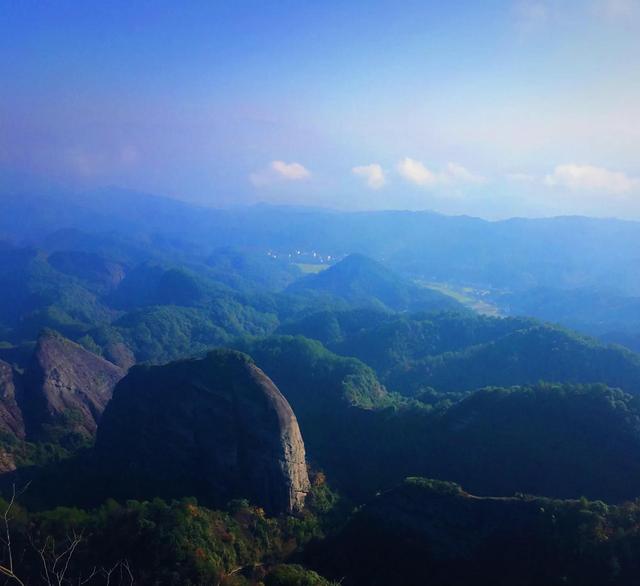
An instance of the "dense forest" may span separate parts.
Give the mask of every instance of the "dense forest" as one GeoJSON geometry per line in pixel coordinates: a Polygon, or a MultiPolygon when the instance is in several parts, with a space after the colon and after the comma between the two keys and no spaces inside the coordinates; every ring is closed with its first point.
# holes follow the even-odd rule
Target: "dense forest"
{"type": "MultiPolygon", "coordinates": [[[[541,233],[551,238],[569,222],[578,234],[587,229],[632,243],[637,234],[624,224],[575,218],[513,224],[422,214],[341,214],[263,207],[217,213],[139,194],[130,214],[124,214],[124,194],[97,195],[87,207],[71,199],[59,213],[27,198],[8,200],[11,211],[25,222],[0,221],[4,241],[0,246],[0,477],[3,542],[0,571],[6,584],[156,584],[301,586],[409,584],[631,584],[640,574],[637,555],[640,485],[640,355],[607,334],[627,328],[631,340],[637,286],[628,270],[635,261],[630,252],[607,267],[618,292],[595,291],[605,258],[596,254],[575,289],[566,280],[575,266],[538,256],[525,240],[541,233]],[[479,311],[467,289],[482,291],[496,312],[479,311]],[[493,242],[512,237],[508,256],[495,254],[493,242]],[[484,245],[455,248],[478,232],[484,245]],[[189,234],[175,232],[178,220],[193,226],[189,234]],[[607,317],[608,300],[615,299],[615,319],[607,317]]],[[[590,251],[589,244],[566,236],[574,250],[590,251]]]]}
{"type": "Polygon", "coordinates": [[[0,0],[0,586],[640,586],[640,0],[353,1],[337,0],[0,0]]]}

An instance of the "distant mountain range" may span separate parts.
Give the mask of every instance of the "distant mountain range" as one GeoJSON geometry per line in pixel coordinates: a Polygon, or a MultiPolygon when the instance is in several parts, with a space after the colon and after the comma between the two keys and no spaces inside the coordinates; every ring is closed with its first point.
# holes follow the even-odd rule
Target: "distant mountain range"
{"type": "Polygon", "coordinates": [[[602,339],[634,344],[640,334],[640,223],[582,218],[489,222],[472,218],[408,212],[350,213],[268,206],[225,210],[200,208],[172,200],[105,189],[89,195],[3,196],[0,251],[0,470],[0,516],[15,487],[24,487],[8,521],[23,583],[40,583],[42,555],[53,559],[79,535],[69,575],[79,584],[99,568],[118,568],[118,584],[206,584],[284,586],[374,585],[379,584],[628,586],[639,576],[640,472],[640,354],[602,339]],[[567,329],[566,325],[600,336],[601,340],[567,329]]]}
{"type": "Polygon", "coordinates": [[[446,216],[430,212],[362,212],[350,213],[267,205],[221,210],[199,207],[172,199],[114,189],[106,189],[81,195],[55,195],[1,194],[3,213],[0,219],[0,238],[40,244],[47,238],[50,246],[55,246],[54,233],[71,229],[93,234],[119,233],[139,242],[149,238],[181,249],[212,250],[221,246],[246,246],[285,251],[314,250],[337,256],[358,252],[379,260],[404,273],[436,280],[485,284],[495,288],[517,290],[539,286],[574,288],[585,286],[607,287],[627,295],[640,294],[640,224],[630,221],[576,217],[562,217],[543,219],[516,219],[494,222],[463,216],[446,216]]]}
{"type": "MultiPolygon", "coordinates": [[[[492,222],[465,216],[447,216],[430,212],[387,211],[346,213],[314,208],[261,205],[229,209],[207,208],[168,198],[111,188],[84,194],[45,193],[0,193],[4,213],[0,218],[0,250],[10,242],[21,245],[28,244],[49,252],[102,254],[112,262],[131,264],[152,260],[179,264],[212,262],[218,278],[234,287],[252,287],[242,270],[251,270],[256,277],[260,272],[268,287],[286,287],[301,273],[295,259],[315,254],[329,264],[352,253],[364,254],[409,279],[456,289],[467,288],[482,293],[481,301],[490,303],[503,315],[525,315],[551,321],[640,350],[640,222],[572,216],[540,219],[515,219],[492,222]],[[238,249],[251,252],[260,261],[251,267],[228,256],[238,249]],[[272,253],[270,268],[280,265],[276,276],[260,267],[267,252],[272,253]]],[[[67,266],[62,259],[56,266],[67,266]]]]}

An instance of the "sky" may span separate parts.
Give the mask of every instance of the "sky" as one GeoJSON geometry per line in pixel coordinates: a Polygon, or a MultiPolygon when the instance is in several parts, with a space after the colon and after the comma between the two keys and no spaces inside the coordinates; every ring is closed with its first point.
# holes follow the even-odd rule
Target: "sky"
{"type": "Polygon", "coordinates": [[[0,0],[0,178],[5,190],[55,188],[85,190],[111,185],[184,199],[206,205],[229,206],[262,202],[330,207],[340,209],[423,209],[493,218],[573,214],[640,218],[640,0],[483,0],[431,1],[180,0],[0,0]]]}

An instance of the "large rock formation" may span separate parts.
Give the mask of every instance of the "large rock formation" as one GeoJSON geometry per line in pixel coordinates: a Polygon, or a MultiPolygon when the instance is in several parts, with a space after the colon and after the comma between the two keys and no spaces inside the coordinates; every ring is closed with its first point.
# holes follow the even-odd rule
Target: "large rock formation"
{"type": "Polygon", "coordinates": [[[227,350],[210,352],[204,359],[183,360],[163,366],[135,366],[118,385],[98,431],[96,449],[107,470],[108,493],[116,496],[141,498],[160,495],[166,497],[195,496],[209,503],[222,504],[233,498],[249,498],[272,513],[291,512],[302,508],[309,484],[306,467],[304,446],[295,415],[287,402],[273,383],[245,354],[227,350]]]}
{"type": "Polygon", "coordinates": [[[41,335],[25,374],[23,406],[28,436],[38,439],[46,436],[49,429],[59,426],[63,427],[68,431],[75,431],[89,437],[95,434],[98,422],[107,404],[110,400],[115,386],[125,373],[122,369],[53,332],[47,332],[41,335]]]}

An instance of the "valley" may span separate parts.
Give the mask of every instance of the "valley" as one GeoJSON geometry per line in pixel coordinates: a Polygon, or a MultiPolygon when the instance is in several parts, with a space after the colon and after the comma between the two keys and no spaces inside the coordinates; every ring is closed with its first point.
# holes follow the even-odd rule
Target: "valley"
{"type": "MultiPolygon", "coordinates": [[[[296,238],[285,232],[253,234],[260,246],[248,247],[172,235],[173,228],[137,220],[126,230],[76,232],[72,222],[35,238],[14,226],[0,249],[1,324],[0,367],[0,486],[4,499],[19,487],[9,529],[23,559],[32,559],[34,539],[54,557],[67,535],[82,535],[69,568],[79,580],[94,566],[115,567],[145,584],[154,576],[168,584],[354,584],[467,584],[471,575],[477,584],[625,584],[636,571],[635,560],[626,553],[639,535],[635,501],[640,493],[640,353],[535,317],[534,289],[519,289],[520,306],[503,290],[504,276],[482,286],[445,285],[460,277],[460,265],[452,264],[447,280],[419,280],[400,257],[352,252],[334,240],[332,263],[299,263],[275,252],[279,241],[296,238]],[[507,543],[517,543],[547,560],[542,573],[511,550],[509,562],[499,562],[507,543]]],[[[37,580],[29,563],[20,567],[23,578],[37,580]]],[[[573,305],[573,313],[592,320],[594,313],[573,305]]],[[[297,213],[261,208],[259,216],[297,213]]],[[[362,219],[337,215],[337,225],[362,219]]],[[[102,221],[120,222],[114,209],[102,221]]],[[[244,222],[251,222],[256,211],[248,208],[244,222]]]]}

